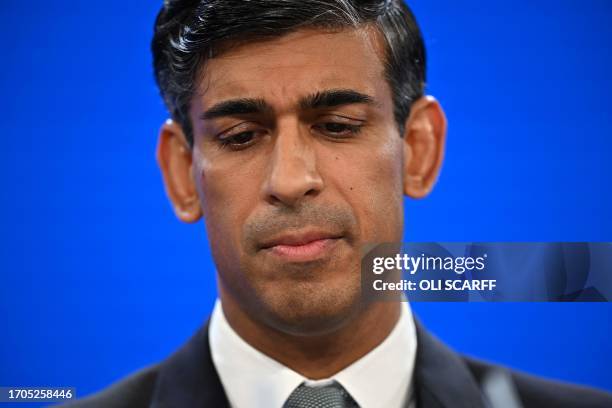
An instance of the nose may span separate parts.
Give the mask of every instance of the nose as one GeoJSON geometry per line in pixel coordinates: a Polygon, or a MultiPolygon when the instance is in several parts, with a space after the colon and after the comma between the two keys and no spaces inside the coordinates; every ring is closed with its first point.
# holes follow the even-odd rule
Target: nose
{"type": "Polygon", "coordinates": [[[317,170],[316,155],[312,141],[309,135],[301,134],[299,125],[293,124],[282,129],[277,128],[278,132],[271,158],[268,176],[264,186],[264,193],[268,202],[274,205],[281,205],[292,207],[299,205],[304,199],[318,195],[323,188],[323,179],[317,170]]]}

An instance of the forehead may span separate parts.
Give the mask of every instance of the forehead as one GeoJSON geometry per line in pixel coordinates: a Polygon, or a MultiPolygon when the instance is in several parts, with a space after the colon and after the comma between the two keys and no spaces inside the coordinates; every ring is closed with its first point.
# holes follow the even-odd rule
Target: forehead
{"type": "Polygon", "coordinates": [[[373,28],[363,27],[331,32],[322,30],[308,29],[300,30],[275,39],[243,44],[230,49],[218,56],[207,61],[200,73],[198,91],[195,96],[198,105],[211,105],[225,99],[238,98],[264,98],[276,108],[289,106],[300,98],[315,91],[333,88],[353,89],[373,96],[381,101],[390,94],[384,75],[384,47],[378,31],[373,28]]]}

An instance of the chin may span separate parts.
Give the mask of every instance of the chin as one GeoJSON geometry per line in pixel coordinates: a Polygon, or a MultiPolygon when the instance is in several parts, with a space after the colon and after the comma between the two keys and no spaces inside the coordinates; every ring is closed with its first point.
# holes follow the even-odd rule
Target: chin
{"type": "Polygon", "coordinates": [[[294,282],[277,282],[271,287],[264,288],[260,293],[260,299],[266,311],[265,323],[277,330],[295,336],[317,336],[332,333],[340,329],[354,318],[361,308],[361,296],[359,276],[355,278],[340,280],[333,282],[310,282],[306,281],[294,282]]]}

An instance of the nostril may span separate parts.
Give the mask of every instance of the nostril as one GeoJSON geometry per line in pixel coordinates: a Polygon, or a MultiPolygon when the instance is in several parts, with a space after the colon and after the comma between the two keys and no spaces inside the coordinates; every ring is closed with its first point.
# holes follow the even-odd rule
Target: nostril
{"type": "Polygon", "coordinates": [[[269,195],[268,198],[268,202],[273,205],[275,205],[275,206],[283,203],[283,200],[275,195],[269,195]]]}

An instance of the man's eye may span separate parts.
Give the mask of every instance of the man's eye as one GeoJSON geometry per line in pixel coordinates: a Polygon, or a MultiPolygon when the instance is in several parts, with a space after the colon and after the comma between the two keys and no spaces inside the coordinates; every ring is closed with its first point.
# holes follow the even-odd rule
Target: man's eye
{"type": "Polygon", "coordinates": [[[252,144],[256,136],[255,131],[245,131],[233,135],[224,137],[220,139],[220,142],[223,147],[229,147],[238,150],[247,147],[252,144]]]}
{"type": "Polygon", "coordinates": [[[339,138],[345,137],[349,137],[356,134],[360,131],[361,127],[360,125],[356,125],[344,123],[332,122],[327,122],[316,126],[317,130],[329,136],[339,138]]]}

